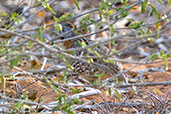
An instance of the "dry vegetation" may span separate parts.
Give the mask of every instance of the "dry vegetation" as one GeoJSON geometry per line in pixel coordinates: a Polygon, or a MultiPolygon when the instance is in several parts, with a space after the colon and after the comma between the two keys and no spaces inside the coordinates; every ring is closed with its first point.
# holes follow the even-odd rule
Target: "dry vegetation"
{"type": "MultiPolygon", "coordinates": [[[[0,0],[0,74],[1,78],[0,93],[0,113],[30,113],[79,114],[125,114],[129,113],[134,114],[171,114],[171,23],[171,0],[82,0],[7,0],[0,0]],[[119,80],[114,76],[98,82],[89,83],[73,71],[70,60],[77,59],[81,61],[91,62],[91,56],[74,56],[73,52],[88,48],[89,49],[96,48],[98,44],[108,47],[110,55],[104,57],[105,60],[110,60],[121,62],[124,70],[121,73],[125,74],[127,80],[123,81],[119,80]],[[78,39],[82,37],[94,41],[89,45],[80,44],[83,48],[76,48],[64,49],[63,43],[66,39],[61,39],[61,36],[69,34],[74,31],[79,35],[68,39],[70,43],[73,39],[78,39]],[[61,35],[58,34],[61,29],[61,23],[66,22],[72,23],[74,27],[61,35]]],[[[97,53],[94,57],[99,58],[97,53]]]]}

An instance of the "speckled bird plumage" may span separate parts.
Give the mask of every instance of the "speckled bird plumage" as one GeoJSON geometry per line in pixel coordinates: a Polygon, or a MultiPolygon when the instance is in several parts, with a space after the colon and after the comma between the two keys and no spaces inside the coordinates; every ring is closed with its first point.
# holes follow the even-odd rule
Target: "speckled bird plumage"
{"type": "MultiPolygon", "coordinates": [[[[98,59],[97,55],[92,51],[96,51],[100,56],[105,56],[107,55],[109,51],[108,50],[105,46],[101,45],[97,46],[88,51],[87,49],[84,49],[77,51],[74,52],[74,56],[84,57],[89,56],[93,56],[97,58],[92,58],[93,62],[94,63],[86,63],[80,60],[73,60],[72,59],[71,64],[74,69],[73,71],[76,73],[77,73],[82,77],[90,82],[94,82],[93,81],[98,79],[99,78],[95,75],[101,74],[105,75],[101,77],[101,80],[103,80],[110,77],[115,76],[121,72],[122,70],[122,65],[118,62],[113,61],[113,64],[108,62],[104,62],[104,60],[103,59],[99,57],[98,59]]],[[[81,45],[77,42],[83,42],[87,45],[89,45],[96,42],[83,37],[76,39],[72,39],[64,42],[63,44],[65,49],[76,48],[81,48],[81,45]]],[[[64,34],[62,37],[62,39],[65,39],[73,37],[78,35],[76,33],[72,31],[73,32],[69,32],[70,31],[73,27],[70,23],[62,23],[62,31],[59,32],[60,35],[64,33],[64,34]],[[68,32],[68,34],[65,32],[68,32]]],[[[122,75],[117,77],[120,78],[122,81],[124,78],[124,76],[125,75],[121,74],[122,75]]]]}

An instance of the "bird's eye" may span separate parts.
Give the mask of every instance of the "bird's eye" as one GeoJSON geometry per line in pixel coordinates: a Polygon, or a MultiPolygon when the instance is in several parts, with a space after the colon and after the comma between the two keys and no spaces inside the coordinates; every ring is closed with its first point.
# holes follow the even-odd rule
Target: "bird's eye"
{"type": "Polygon", "coordinates": [[[66,39],[63,37],[61,37],[61,40],[66,39]]]}

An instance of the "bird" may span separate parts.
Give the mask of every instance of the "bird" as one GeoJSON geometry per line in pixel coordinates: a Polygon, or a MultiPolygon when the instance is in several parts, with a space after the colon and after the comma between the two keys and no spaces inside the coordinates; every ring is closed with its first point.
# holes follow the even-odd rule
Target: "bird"
{"type": "MultiPolygon", "coordinates": [[[[80,50],[74,51],[73,55],[79,57],[87,57],[85,56],[95,57],[91,59],[94,62],[90,63],[84,62],[80,60],[76,59],[69,60],[71,61],[71,66],[73,67],[73,71],[76,73],[77,73],[83,78],[89,82],[92,83],[96,80],[101,79],[99,80],[104,80],[111,77],[116,77],[120,80],[124,81],[125,79],[125,75],[122,73],[120,72],[123,72],[122,64],[116,61],[110,62],[105,61],[104,58],[98,57],[97,58],[97,54],[101,56],[103,56],[107,55],[109,51],[108,50],[104,45],[98,45],[89,50],[84,48],[80,50]],[[121,74],[118,76],[116,75],[121,74]]],[[[95,43],[95,41],[93,41],[87,38],[83,37],[81,37],[81,38],[69,40],[63,42],[63,47],[66,49],[76,48],[80,48],[83,47],[79,44],[82,43],[86,45],[89,45],[93,43],[95,43]]],[[[61,23],[62,28],[63,29],[58,32],[58,35],[63,35],[62,36],[61,39],[67,39],[73,37],[78,35],[73,31],[70,31],[73,29],[74,25],[68,22],[63,22],[65,23],[61,23]],[[67,33],[65,34],[63,33],[67,33]]]]}

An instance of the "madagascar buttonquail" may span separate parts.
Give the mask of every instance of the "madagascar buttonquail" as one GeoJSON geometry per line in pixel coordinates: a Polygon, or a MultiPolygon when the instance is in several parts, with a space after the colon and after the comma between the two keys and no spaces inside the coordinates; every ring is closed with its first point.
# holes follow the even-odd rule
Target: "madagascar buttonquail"
{"type": "MultiPolygon", "coordinates": [[[[92,58],[93,62],[94,63],[87,63],[83,62],[80,60],[71,60],[71,64],[74,69],[74,72],[79,74],[82,77],[90,82],[94,82],[93,81],[98,79],[98,76],[96,75],[101,75],[103,76],[99,79],[103,80],[110,77],[118,75],[121,71],[122,73],[122,65],[118,62],[113,61],[113,63],[104,61],[105,60],[100,57],[98,58],[92,58]]],[[[90,56],[97,56],[97,52],[100,56],[105,56],[109,52],[107,48],[105,46],[101,45],[95,47],[94,48],[89,50],[87,49],[78,50],[74,52],[74,55],[77,56],[81,57],[90,56]],[[95,51],[96,53],[96,54],[94,53],[95,51]]],[[[64,47],[65,49],[76,48],[81,48],[80,42],[85,44],[88,45],[96,42],[94,41],[92,41],[87,38],[81,37],[81,38],[69,40],[64,42],[64,47]]],[[[64,34],[61,39],[65,39],[76,36],[78,35],[74,32],[68,32],[73,28],[72,24],[68,23],[62,23],[62,29],[63,30],[59,31],[58,35],[64,34]],[[65,34],[67,32],[69,33],[65,34]]],[[[118,76],[118,79],[123,80],[125,79],[124,76],[123,72],[122,74],[118,76]]]]}

